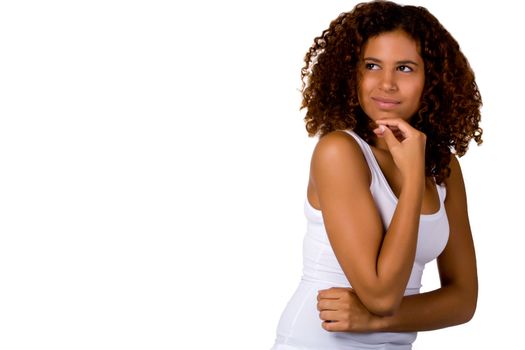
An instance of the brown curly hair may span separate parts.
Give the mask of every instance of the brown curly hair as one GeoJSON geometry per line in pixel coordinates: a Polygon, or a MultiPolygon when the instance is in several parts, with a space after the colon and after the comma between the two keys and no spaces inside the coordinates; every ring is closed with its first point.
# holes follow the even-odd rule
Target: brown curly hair
{"type": "Polygon", "coordinates": [[[451,152],[461,156],[466,153],[470,141],[473,137],[479,146],[482,142],[482,130],[479,126],[482,101],[472,69],[456,41],[431,13],[425,7],[403,6],[387,1],[375,1],[356,5],[352,11],[343,13],[317,38],[305,56],[305,66],[301,69],[302,99],[301,109],[308,108],[304,119],[309,137],[320,133],[321,137],[334,130],[352,129],[370,144],[374,143],[376,136],[372,131],[375,126],[372,120],[366,116],[358,101],[358,65],[363,47],[369,38],[399,29],[403,30],[416,41],[425,67],[425,84],[418,111],[410,120],[410,124],[427,135],[426,158],[426,176],[432,176],[439,185],[449,176],[451,152]]]}

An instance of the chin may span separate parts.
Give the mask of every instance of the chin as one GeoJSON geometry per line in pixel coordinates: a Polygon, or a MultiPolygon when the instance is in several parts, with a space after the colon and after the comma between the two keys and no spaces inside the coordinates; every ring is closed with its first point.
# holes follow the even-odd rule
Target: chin
{"type": "Polygon", "coordinates": [[[370,118],[375,121],[377,120],[386,119],[392,119],[396,118],[407,119],[397,114],[391,113],[383,113],[379,112],[381,113],[374,113],[370,118]]]}

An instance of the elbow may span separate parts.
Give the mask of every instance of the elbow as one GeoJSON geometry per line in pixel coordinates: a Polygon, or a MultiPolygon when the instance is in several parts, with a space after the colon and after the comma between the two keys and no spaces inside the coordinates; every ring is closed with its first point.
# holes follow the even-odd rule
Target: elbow
{"type": "Polygon", "coordinates": [[[466,323],[470,321],[474,316],[476,309],[477,305],[477,301],[475,298],[472,302],[467,302],[462,314],[461,323],[466,323]]]}
{"type": "Polygon", "coordinates": [[[394,308],[382,307],[376,307],[368,310],[373,314],[377,316],[384,317],[393,316],[395,312],[395,310],[394,308]]]}
{"type": "Polygon", "coordinates": [[[372,313],[378,316],[386,317],[387,316],[391,316],[395,314],[398,309],[400,305],[400,301],[396,301],[391,298],[377,298],[370,300],[364,304],[367,309],[372,313]]]}
{"type": "Polygon", "coordinates": [[[460,296],[457,301],[457,305],[456,309],[458,313],[457,315],[458,319],[458,324],[468,323],[474,316],[477,306],[477,288],[468,292],[463,292],[460,296]]]}
{"type": "Polygon", "coordinates": [[[473,317],[475,313],[475,309],[474,307],[471,311],[467,312],[465,316],[463,324],[464,323],[466,323],[470,321],[473,317]]]}
{"type": "Polygon", "coordinates": [[[478,289],[477,284],[476,282],[475,288],[472,288],[465,298],[465,303],[466,307],[465,308],[464,323],[468,322],[473,318],[476,311],[477,306],[478,294],[478,289]]]}
{"type": "Polygon", "coordinates": [[[455,325],[458,325],[466,323],[470,321],[473,317],[475,313],[475,307],[473,308],[465,308],[458,316],[457,321],[455,325]]]}
{"type": "Polygon", "coordinates": [[[393,293],[392,289],[382,288],[369,288],[361,291],[356,289],[356,292],[363,304],[371,313],[381,317],[393,316],[398,310],[401,304],[404,295],[400,293],[400,294],[393,293]]]}

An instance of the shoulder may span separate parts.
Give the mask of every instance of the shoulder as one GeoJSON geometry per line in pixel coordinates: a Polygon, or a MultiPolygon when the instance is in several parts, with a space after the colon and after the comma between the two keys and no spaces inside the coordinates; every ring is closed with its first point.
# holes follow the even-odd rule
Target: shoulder
{"type": "Polygon", "coordinates": [[[333,175],[338,174],[342,176],[349,176],[367,179],[370,174],[362,149],[355,138],[349,134],[343,131],[333,131],[320,138],[313,152],[311,166],[312,175],[329,174],[333,175]]]}
{"type": "Polygon", "coordinates": [[[457,174],[459,172],[461,172],[459,159],[458,158],[456,155],[452,154],[451,157],[449,165],[451,169],[451,176],[453,172],[457,174]]]}
{"type": "Polygon", "coordinates": [[[449,206],[454,206],[456,211],[461,207],[466,206],[466,194],[465,185],[460,164],[459,160],[457,156],[453,154],[450,161],[449,165],[450,169],[450,173],[449,177],[444,180],[447,191],[447,196],[445,202],[449,204],[449,206]]]}
{"type": "Polygon", "coordinates": [[[339,131],[333,131],[320,138],[314,149],[313,158],[322,158],[320,159],[329,158],[333,160],[333,158],[345,158],[350,155],[354,158],[362,155],[362,151],[356,139],[352,136],[344,131],[337,130],[339,131]]]}
{"type": "Polygon", "coordinates": [[[445,184],[447,188],[451,187],[453,188],[458,185],[463,185],[463,179],[462,172],[459,160],[457,156],[453,154],[452,153],[449,165],[450,169],[450,175],[445,180],[445,184]]]}

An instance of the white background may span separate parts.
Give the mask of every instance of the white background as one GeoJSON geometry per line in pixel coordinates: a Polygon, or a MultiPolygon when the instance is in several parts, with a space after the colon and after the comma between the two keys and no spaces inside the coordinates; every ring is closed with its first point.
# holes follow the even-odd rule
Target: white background
{"type": "MultiPolygon", "coordinates": [[[[316,140],[307,137],[299,108],[300,71],[305,53],[313,41],[340,12],[352,10],[354,1],[103,1],[5,1],[0,3],[0,349],[270,349],[279,317],[301,276],[301,242],[305,228],[303,209],[310,154],[316,140]]],[[[416,1],[408,3],[426,6],[457,39],[475,71],[484,102],[483,115],[484,145],[472,148],[461,161],[467,185],[471,222],[478,255],[480,290],[477,314],[469,324],[420,334],[415,349],[503,349],[519,347],[524,310],[522,269],[523,219],[522,153],[523,85],[523,20],[517,1],[479,2],[445,1],[416,1]]],[[[434,266],[429,267],[424,280],[425,291],[439,286],[434,266]]]]}

